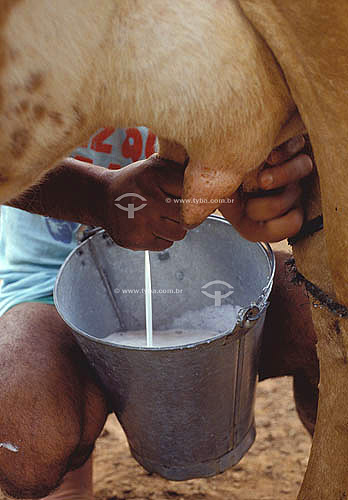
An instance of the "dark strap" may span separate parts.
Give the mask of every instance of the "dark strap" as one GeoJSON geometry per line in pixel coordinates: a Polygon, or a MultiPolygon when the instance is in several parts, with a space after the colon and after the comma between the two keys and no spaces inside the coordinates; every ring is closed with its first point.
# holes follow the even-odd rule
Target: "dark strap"
{"type": "Polygon", "coordinates": [[[348,308],[340,303],[336,302],[327,294],[314,284],[308,280],[300,273],[297,270],[294,258],[290,258],[286,263],[293,274],[292,280],[291,281],[296,284],[304,284],[306,289],[319,303],[317,306],[321,305],[326,307],[330,312],[340,317],[340,318],[344,318],[348,316],[348,308]]]}
{"type": "Polygon", "coordinates": [[[308,236],[311,236],[317,232],[323,229],[323,217],[324,216],[320,215],[315,218],[308,221],[305,221],[300,230],[296,235],[290,238],[288,238],[288,242],[291,246],[298,242],[300,240],[308,236]]]}

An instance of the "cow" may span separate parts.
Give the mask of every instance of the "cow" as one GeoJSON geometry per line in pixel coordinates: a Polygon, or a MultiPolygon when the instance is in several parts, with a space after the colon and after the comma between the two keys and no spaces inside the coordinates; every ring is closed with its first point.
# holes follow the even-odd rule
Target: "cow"
{"type": "MultiPolygon", "coordinates": [[[[348,251],[348,206],[344,176],[347,157],[346,138],[348,127],[348,5],[344,0],[328,1],[320,0],[199,0],[103,0],[2,0],[0,18],[0,159],[0,202],[6,202],[34,183],[63,156],[87,139],[98,128],[107,124],[120,127],[144,124],[160,137],[160,156],[182,162],[190,157],[185,175],[184,198],[207,199],[203,205],[183,203],[183,219],[188,228],[197,225],[217,207],[216,199],[222,199],[234,192],[249,173],[262,163],[274,146],[306,128],[313,146],[319,177],[307,199],[307,216],[314,217],[323,210],[325,230],[297,244],[295,250],[297,265],[302,275],[343,306],[348,306],[348,269],[346,262],[348,251]]],[[[346,396],[348,327],[346,317],[335,316],[324,307],[315,307],[312,316],[317,330],[321,373],[319,412],[309,465],[299,499],[345,499],[348,494],[348,477],[346,469],[348,454],[347,410],[348,400],[346,396]]]]}

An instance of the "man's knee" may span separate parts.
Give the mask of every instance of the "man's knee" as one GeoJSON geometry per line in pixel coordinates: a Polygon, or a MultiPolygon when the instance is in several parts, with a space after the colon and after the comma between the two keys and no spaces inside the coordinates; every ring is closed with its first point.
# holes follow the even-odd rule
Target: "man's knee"
{"type": "Polygon", "coordinates": [[[20,449],[16,456],[7,459],[4,463],[0,463],[0,487],[3,492],[11,497],[23,499],[28,498],[41,498],[47,496],[56,488],[60,485],[67,470],[67,460],[60,460],[57,456],[55,460],[44,463],[44,460],[47,459],[47,455],[35,458],[35,461],[29,461],[19,457],[20,449]]]}
{"type": "Polygon", "coordinates": [[[298,415],[302,423],[311,436],[313,437],[316,422],[319,396],[319,390],[317,384],[301,374],[299,374],[294,377],[293,384],[295,404],[298,415]]]}
{"type": "Polygon", "coordinates": [[[282,252],[277,252],[277,269],[269,307],[267,313],[264,326],[264,332],[261,351],[259,372],[261,380],[272,377],[293,375],[299,372],[305,371],[308,377],[317,375],[319,369],[316,351],[316,337],[311,316],[310,303],[304,288],[291,283],[292,276],[289,274],[286,262],[290,255],[282,252]]]}
{"type": "Polygon", "coordinates": [[[14,386],[8,388],[7,397],[3,400],[0,396],[0,419],[2,423],[0,433],[0,440],[3,444],[0,449],[0,486],[7,494],[20,498],[39,498],[46,495],[58,485],[69,468],[69,463],[79,447],[82,430],[79,420],[80,420],[73,407],[68,407],[61,401],[62,405],[59,409],[59,404],[52,404],[49,395],[40,392],[40,388],[34,386],[31,391],[28,386],[24,387],[26,394],[14,386]]]}
{"type": "MultiPolygon", "coordinates": [[[[0,421],[4,422],[0,430],[0,455],[0,488],[8,495],[17,498],[41,498],[46,496],[60,485],[66,473],[79,467],[87,460],[93,450],[95,441],[103,427],[104,421],[102,414],[97,418],[75,413],[73,406],[69,407],[65,406],[60,407],[51,405],[50,410],[38,399],[39,395],[34,390],[32,407],[17,408],[12,417],[0,400],[0,421]]],[[[85,399],[95,401],[93,395],[85,399]]]]}
{"type": "MultiPolygon", "coordinates": [[[[104,421],[100,419],[97,424],[93,425],[91,430],[86,427],[84,415],[76,413],[73,406],[68,407],[62,402],[62,407],[51,405],[48,409],[43,401],[44,397],[35,390],[32,391],[32,405],[28,407],[26,403],[22,408],[18,407],[11,413],[5,402],[3,406],[0,397],[0,419],[2,423],[0,431],[0,458],[0,486],[7,494],[16,498],[41,498],[46,496],[59,485],[67,472],[82,465],[93,451],[94,442],[102,428],[104,421]]],[[[59,404],[59,395],[56,396],[59,404]]]]}
{"type": "Polygon", "coordinates": [[[2,383],[0,394],[0,443],[10,443],[14,449],[0,447],[0,486],[7,494],[20,498],[39,498],[45,496],[60,483],[66,472],[82,463],[103,427],[107,413],[105,400],[103,394],[95,382],[80,350],[59,320],[53,306],[41,306],[29,310],[24,307],[18,308],[8,320],[1,319],[3,335],[0,339],[0,379],[2,383]],[[21,332],[10,331],[20,324],[21,332]],[[45,321],[39,321],[39,312],[41,317],[45,321]],[[38,314],[32,315],[34,309],[38,314]]]}

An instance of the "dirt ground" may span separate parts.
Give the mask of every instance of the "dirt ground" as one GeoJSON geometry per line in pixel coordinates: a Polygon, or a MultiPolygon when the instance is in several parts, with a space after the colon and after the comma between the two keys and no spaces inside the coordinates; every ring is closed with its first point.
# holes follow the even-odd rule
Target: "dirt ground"
{"type": "Polygon", "coordinates": [[[184,482],[167,481],[156,475],[147,473],[130,455],[123,432],[114,416],[110,416],[103,433],[97,443],[95,462],[95,500],[163,500],[167,499],[190,500],[295,500],[305,470],[310,448],[310,438],[298,419],[292,397],[292,380],[288,378],[260,382],[257,391],[256,410],[257,437],[253,446],[239,464],[222,474],[213,478],[191,480],[184,482]]]}
{"type": "MultiPolygon", "coordinates": [[[[184,482],[167,481],[156,475],[148,473],[131,457],[124,434],[115,417],[111,414],[96,447],[95,458],[94,490],[96,500],[230,500],[295,500],[305,471],[310,449],[310,439],[297,417],[292,395],[292,378],[284,378],[264,381],[257,386],[256,411],[257,438],[253,446],[239,464],[222,474],[213,478],[192,480],[184,482]]],[[[0,494],[0,500],[8,498],[0,494]]],[[[281,248],[286,249],[284,243],[281,248]]]]}

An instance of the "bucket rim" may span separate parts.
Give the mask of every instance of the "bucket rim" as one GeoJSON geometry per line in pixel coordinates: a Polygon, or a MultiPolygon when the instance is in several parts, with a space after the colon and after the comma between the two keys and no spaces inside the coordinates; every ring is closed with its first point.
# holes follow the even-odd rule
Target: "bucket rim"
{"type": "MultiPolygon", "coordinates": [[[[75,332],[85,338],[94,342],[107,346],[115,348],[136,351],[161,351],[165,352],[170,351],[180,351],[201,346],[203,344],[209,344],[234,334],[236,338],[240,336],[252,327],[256,322],[265,312],[269,304],[268,298],[272,288],[276,266],[274,253],[268,242],[247,242],[257,246],[261,249],[268,261],[270,268],[270,273],[268,277],[268,281],[255,303],[252,303],[245,307],[241,306],[237,314],[237,320],[232,330],[228,330],[203,340],[196,342],[181,345],[160,347],[152,346],[131,346],[123,344],[119,344],[96,337],[86,332],[74,324],[64,316],[60,309],[58,298],[58,288],[60,280],[65,268],[78,251],[85,245],[88,245],[90,240],[103,234],[109,234],[102,228],[97,228],[90,236],[84,240],[71,251],[60,268],[57,275],[53,291],[54,304],[59,315],[66,324],[75,332]]],[[[205,220],[212,220],[229,225],[237,232],[233,227],[223,216],[212,214],[205,220]]]]}

